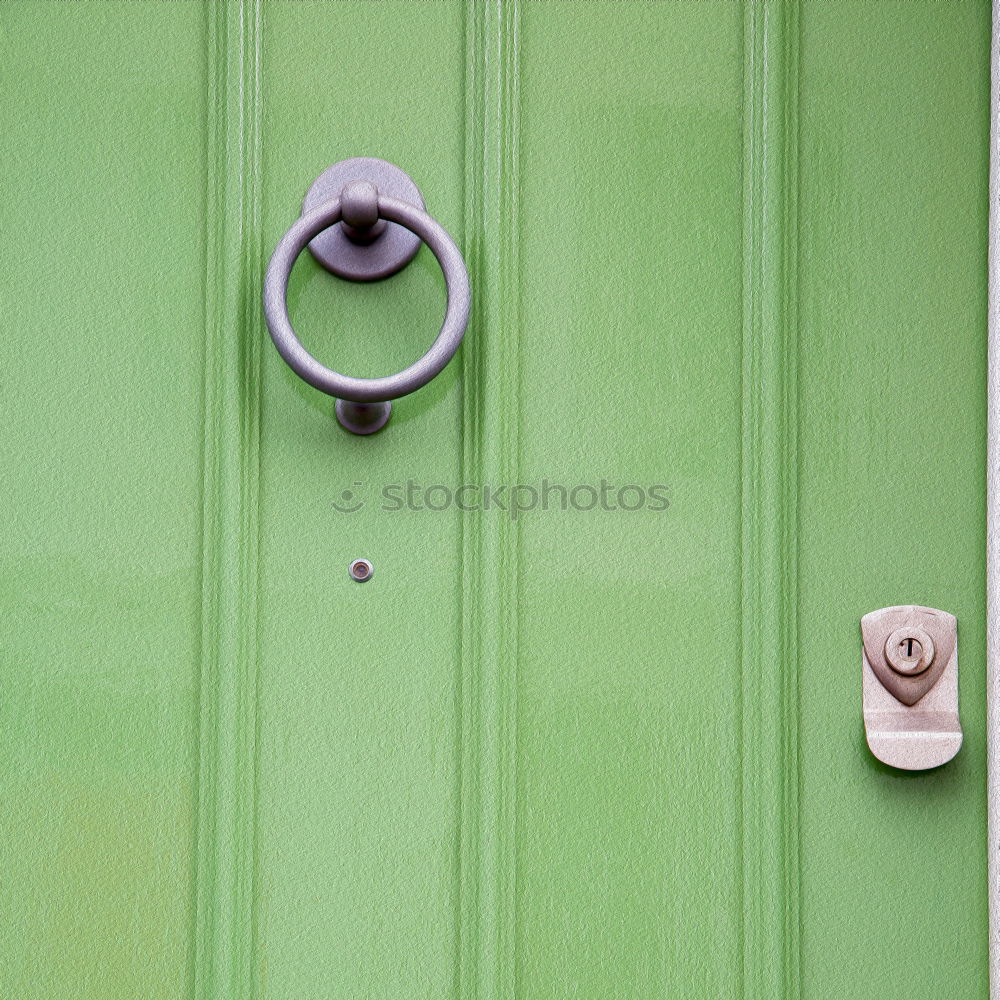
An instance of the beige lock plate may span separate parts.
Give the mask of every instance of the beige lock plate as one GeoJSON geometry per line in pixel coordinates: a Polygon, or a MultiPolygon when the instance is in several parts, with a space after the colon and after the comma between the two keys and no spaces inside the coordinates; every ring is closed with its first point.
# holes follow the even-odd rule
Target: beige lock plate
{"type": "Polygon", "coordinates": [[[945,611],[908,604],[874,611],[861,618],[863,712],[868,746],[879,761],[904,770],[921,770],[936,767],[952,759],[961,747],[963,737],[958,712],[957,619],[945,611]]]}

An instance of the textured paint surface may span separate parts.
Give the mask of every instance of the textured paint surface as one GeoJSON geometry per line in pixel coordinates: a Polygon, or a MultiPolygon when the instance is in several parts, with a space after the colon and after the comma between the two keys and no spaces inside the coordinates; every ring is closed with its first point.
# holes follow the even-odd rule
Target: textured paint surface
{"type": "MultiPolygon", "coordinates": [[[[777,3],[624,2],[36,2],[0,7],[6,101],[0,109],[0,297],[9,330],[0,347],[4,387],[0,651],[0,996],[15,998],[573,998],[973,997],[986,994],[984,607],[986,218],[989,4],[978,0],[777,3]],[[476,296],[467,344],[433,385],[398,403],[387,431],[367,441],[339,431],[330,404],[286,369],[269,343],[258,306],[263,265],[314,177],[335,159],[376,154],[404,166],[466,254],[476,296]],[[954,764],[927,776],[890,773],[866,752],[861,718],[859,616],[901,601],[942,607],[958,615],[964,748],[954,764]],[[462,482],[539,506],[531,511],[438,509],[462,482]],[[376,577],[362,587],[346,576],[354,556],[372,560],[376,577]],[[659,484],[670,507],[648,509],[659,484]]],[[[337,281],[304,256],[292,276],[288,303],[300,337],[324,362],[359,376],[399,370],[431,342],[443,311],[442,279],[426,249],[404,273],[374,287],[337,281]]]]}

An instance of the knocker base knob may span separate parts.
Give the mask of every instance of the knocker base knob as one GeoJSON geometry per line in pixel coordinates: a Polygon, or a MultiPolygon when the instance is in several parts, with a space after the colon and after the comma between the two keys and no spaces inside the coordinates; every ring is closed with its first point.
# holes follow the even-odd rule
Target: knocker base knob
{"type": "Polygon", "coordinates": [[[369,435],[381,430],[389,421],[391,414],[391,402],[387,401],[366,403],[361,403],[338,399],[335,405],[335,411],[336,417],[341,426],[350,432],[361,435],[369,435]]]}

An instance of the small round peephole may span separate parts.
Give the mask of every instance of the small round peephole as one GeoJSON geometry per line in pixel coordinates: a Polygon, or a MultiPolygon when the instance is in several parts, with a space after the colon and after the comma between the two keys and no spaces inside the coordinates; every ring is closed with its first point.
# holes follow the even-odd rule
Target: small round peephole
{"type": "Polygon", "coordinates": [[[371,562],[366,559],[355,559],[350,563],[349,570],[349,574],[352,579],[358,582],[365,582],[372,578],[374,570],[371,562]]]}

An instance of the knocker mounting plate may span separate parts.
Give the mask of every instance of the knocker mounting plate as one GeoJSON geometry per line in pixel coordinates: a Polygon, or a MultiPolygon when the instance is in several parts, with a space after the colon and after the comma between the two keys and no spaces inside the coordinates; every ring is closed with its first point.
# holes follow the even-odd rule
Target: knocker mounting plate
{"type": "MultiPolygon", "coordinates": [[[[406,266],[416,255],[421,244],[420,237],[398,224],[381,220],[367,233],[359,233],[340,222],[323,231],[309,242],[308,247],[314,258],[325,268],[341,278],[357,281],[375,281],[391,276],[406,266]]],[[[419,188],[404,170],[380,158],[356,157],[338,162],[326,169],[309,188],[304,200],[302,215],[338,197],[347,184],[356,180],[365,180],[375,185],[380,194],[401,200],[424,210],[425,205],[419,188]]]]}

